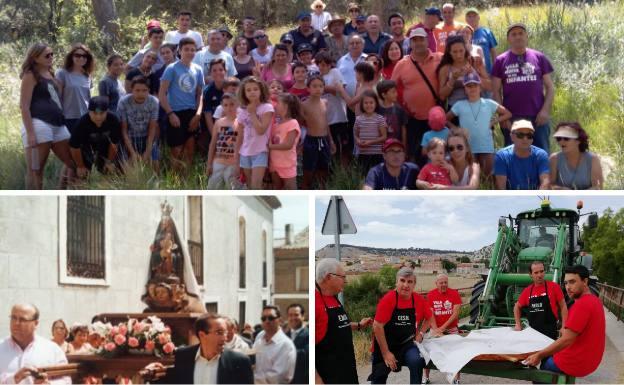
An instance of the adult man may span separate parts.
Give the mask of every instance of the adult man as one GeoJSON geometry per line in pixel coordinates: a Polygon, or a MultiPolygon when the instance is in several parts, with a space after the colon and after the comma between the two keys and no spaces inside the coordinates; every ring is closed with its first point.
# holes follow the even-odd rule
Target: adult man
{"type": "Polygon", "coordinates": [[[544,280],[545,270],[543,261],[534,261],[530,266],[530,276],[533,282],[523,290],[514,307],[515,331],[522,331],[521,316],[521,309],[525,307],[529,307],[527,316],[530,326],[545,335],[555,340],[559,337],[559,331],[563,332],[563,327],[568,317],[568,309],[561,288],[557,283],[544,280]],[[557,323],[559,319],[559,311],[561,312],[562,326],[560,331],[557,327],[557,323]]]}
{"type": "Polygon", "coordinates": [[[391,138],[386,140],[382,148],[383,154],[384,162],[370,169],[366,178],[363,189],[366,190],[410,190],[416,188],[416,180],[418,173],[418,166],[412,163],[405,162],[405,148],[402,142],[394,138],[391,138]]]}
{"type": "Polygon", "coordinates": [[[364,40],[359,34],[353,34],[349,36],[348,47],[349,52],[338,60],[336,64],[337,69],[339,70],[344,80],[346,92],[351,96],[355,94],[357,83],[354,67],[357,63],[364,62],[367,56],[363,51],[364,45],[364,40]]]}
{"type": "Polygon", "coordinates": [[[243,20],[242,25],[242,32],[239,36],[245,37],[247,41],[248,45],[248,52],[250,52],[257,47],[257,45],[254,39],[256,27],[256,21],[254,17],[250,16],[246,16],[243,20]]]}
{"type": "Polygon", "coordinates": [[[496,188],[513,190],[548,189],[550,184],[549,177],[549,168],[548,155],[544,150],[532,145],[535,130],[531,122],[526,120],[519,120],[514,122],[511,128],[511,136],[513,144],[498,151],[495,156],[494,165],[494,171],[496,188]]]}
{"type": "Polygon", "coordinates": [[[565,269],[565,286],[569,297],[574,299],[575,303],[570,309],[569,315],[563,329],[562,336],[544,349],[528,357],[524,362],[529,365],[534,366],[542,362],[541,369],[564,373],[571,376],[584,377],[594,372],[601,362],[605,347],[605,321],[604,310],[600,300],[589,291],[589,271],[585,266],[576,265],[565,269]]]}
{"type": "Polygon", "coordinates": [[[468,8],[465,13],[465,22],[472,27],[474,31],[472,42],[482,48],[484,54],[486,67],[488,73],[491,73],[492,67],[497,55],[496,51],[497,41],[492,31],[488,28],[479,25],[480,19],[479,11],[475,8],[468,8]]]}
{"type": "Polygon", "coordinates": [[[33,304],[16,304],[11,308],[10,319],[10,336],[0,343],[0,383],[5,384],[33,383],[71,384],[71,379],[65,376],[49,380],[46,373],[40,372],[38,368],[47,366],[67,364],[65,355],[58,345],[49,339],[38,336],[35,332],[39,323],[39,311],[33,304]]]}
{"type": "Polygon", "coordinates": [[[121,124],[119,119],[114,113],[108,113],[109,103],[106,97],[100,96],[90,98],[88,109],[88,113],[81,117],[76,125],[70,140],[70,151],[77,168],[77,175],[80,179],[86,177],[91,170],[94,164],[100,173],[112,173],[115,169],[114,163],[117,159],[118,147],[121,141],[121,124]]]}
{"type": "Polygon", "coordinates": [[[345,19],[340,17],[336,15],[333,19],[329,21],[328,26],[328,30],[330,34],[326,39],[326,44],[329,52],[332,58],[335,62],[348,52],[348,37],[345,35],[343,33],[345,25],[345,19]]]}
{"type": "Polygon", "coordinates": [[[290,383],[294,384],[308,384],[309,380],[308,374],[309,340],[309,331],[308,327],[303,325],[305,308],[300,304],[295,303],[288,306],[287,310],[288,322],[288,329],[285,334],[292,340],[296,348],[297,356],[295,370],[293,379],[290,383]]]}
{"type": "Polygon", "coordinates": [[[253,374],[250,360],[246,355],[224,348],[227,334],[227,328],[225,318],[219,315],[211,313],[201,314],[194,324],[195,333],[200,342],[197,345],[176,349],[174,366],[167,369],[159,362],[149,364],[140,373],[146,380],[157,379],[164,384],[254,384],[253,374]]]}
{"type": "Polygon", "coordinates": [[[387,22],[389,27],[392,40],[397,42],[402,48],[404,54],[407,54],[409,50],[409,39],[407,39],[404,33],[405,23],[404,17],[399,13],[392,13],[388,18],[387,22]]]}
{"type": "Polygon", "coordinates": [[[464,26],[463,24],[454,20],[455,14],[455,9],[453,3],[445,3],[442,7],[442,14],[443,22],[437,25],[433,32],[436,39],[437,45],[437,52],[444,53],[446,44],[445,44],[448,37],[462,29],[464,26]]]}
{"type": "Polygon", "coordinates": [[[131,70],[140,66],[143,62],[143,58],[148,51],[152,51],[157,54],[157,58],[156,63],[152,66],[152,70],[155,72],[161,69],[164,65],[164,61],[160,54],[160,47],[162,46],[164,35],[164,31],[160,27],[156,27],[149,30],[148,35],[149,41],[150,43],[149,48],[144,48],[138,51],[128,63],[127,65],[126,72],[130,72],[131,70]]]}
{"type": "MultiPolygon", "coordinates": [[[[494,100],[503,105],[511,112],[513,120],[522,119],[530,120],[535,128],[535,145],[549,153],[550,129],[549,125],[550,115],[555,92],[551,74],[554,70],[548,58],[541,52],[528,48],[528,35],[526,25],[519,23],[509,25],[507,32],[507,39],[511,48],[497,57],[492,70],[492,83],[494,100]]],[[[505,138],[505,144],[509,145],[511,141],[509,134],[509,121],[500,124],[505,138]]]]}
{"type": "Polygon", "coordinates": [[[425,9],[423,17],[422,22],[416,24],[412,26],[408,29],[407,33],[408,39],[413,30],[419,28],[423,29],[426,32],[427,36],[426,35],[429,50],[433,52],[437,52],[437,43],[435,35],[434,30],[439,22],[443,20],[439,9],[435,7],[431,7],[425,9]]]}
{"type": "Polygon", "coordinates": [[[378,304],[373,325],[374,335],[374,347],[372,361],[372,372],[369,378],[372,384],[385,384],[390,371],[399,371],[403,364],[410,369],[410,384],[420,384],[425,363],[414,341],[421,342],[430,325],[434,334],[439,334],[431,310],[424,299],[418,294],[414,292],[416,277],[413,270],[407,267],[403,267],[396,273],[396,287],[381,298],[378,304]]]}
{"type": "Polygon", "coordinates": [[[177,19],[178,30],[166,32],[168,33],[165,36],[165,42],[168,43],[178,44],[183,38],[190,37],[195,41],[197,50],[202,49],[204,44],[201,34],[197,32],[190,29],[192,17],[192,15],[190,11],[183,10],[183,11],[178,12],[177,19]]]}
{"type": "Polygon", "coordinates": [[[225,348],[241,352],[245,352],[251,349],[251,343],[247,341],[242,337],[238,333],[238,326],[237,322],[233,318],[227,317],[226,320],[227,332],[226,339],[225,348]]]}
{"type": "Polygon", "coordinates": [[[357,20],[360,15],[361,10],[359,4],[353,2],[348,4],[347,10],[350,17],[349,23],[345,25],[344,35],[348,36],[354,33],[358,33],[357,20]]]}
{"type": "Polygon", "coordinates": [[[229,29],[226,25],[222,25],[224,26],[219,27],[218,31],[221,33],[222,37],[221,45],[221,49],[231,55],[233,55],[233,52],[232,47],[230,47],[229,43],[233,37],[233,36],[229,29]]]}
{"type": "Polygon", "coordinates": [[[228,53],[222,50],[223,44],[222,46],[223,35],[217,30],[210,30],[207,35],[208,42],[208,46],[203,48],[201,51],[197,52],[193,60],[193,62],[201,67],[203,71],[206,84],[210,82],[210,64],[213,60],[222,59],[225,61],[226,73],[226,77],[232,77],[237,75],[237,71],[232,56],[228,53]]]}
{"type": "MultiPolygon", "coordinates": [[[[459,315],[462,302],[458,291],[448,287],[448,276],[445,274],[439,274],[436,278],[435,282],[436,288],[430,291],[427,295],[427,302],[434,316],[439,332],[447,334],[459,334],[458,325],[459,315]]],[[[430,383],[429,377],[430,369],[425,369],[423,380],[424,385],[430,383]]],[[[453,382],[454,383],[459,383],[459,373],[453,382]]]]}
{"type": "Polygon", "coordinates": [[[288,32],[293,38],[293,51],[296,52],[300,44],[307,43],[311,45],[313,49],[313,57],[319,50],[327,48],[322,32],[314,29],[311,24],[311,16],[309,12],[300,12],[297,16],[296,20],[298,21],[299,25],[298,27],[288,32]]]}
{"type": "Polygon", "coordinates": [[[386,41],[392,40],[392,36],[385,32],[381,31],[381,28],[379,18],[377,15],[371,15],[367,17],[366,24],[366,32],[362,36],[365,43],[363,52],[367,54],[372,53],[381,54],[381,49],[386,41]]]}
{"type": "Polygon", "coordinates": [[[261,318],[263,330],[256,337],[253,348],[256,352],[256,358],[254,374],[254,379],[256,384],[287,384],[293,379],[297,356],[297,351],[291,339],[284,334],[280,327],[280,311],[276,306],[268,305],[263,308],[261,318]]]}
{"type": "Polygon", "coordinates": [[[421,142],[423,134],[430,129],[428,125],[428,118],[429,110],[437,104],[438,100],[437,92],[439,85],[436,69],[443,55],[428,48],[427,38],[428,34],[423,28],[417,28],[412,30],[408,37],[410,41],[411,53],[397,63],[392,76],[392,80],[396,81],[399,92],[399,102],[410,116],[407,125],[407,148],[408,158],[421,166],[425,162],[421,155],[421,142]]]}
{"type": "Polygon", "coordinates": [[[351,322],[337,296],[343,289],[346,278],[344,270],[338,261],[332,258],[323,258],[316,265],[315,318],[315,336],[316,352],[315,371],[316,383],[335,384],[353,384],[358,382],[352,335],[352,330],[360,330],[369,326],[374,321],[370,318],[364,318],[359,322],[351,322]]]}
{"type": "Polygon", "coordinates": [[[554,249],[555,242],[555,238],[554,235],[547,233],[547,230],[545,226],[540,226],[539,229],[539,235],[537,239],[536,240],[535,246],[543,246],[548,247],[552,249],[554,249]]]}

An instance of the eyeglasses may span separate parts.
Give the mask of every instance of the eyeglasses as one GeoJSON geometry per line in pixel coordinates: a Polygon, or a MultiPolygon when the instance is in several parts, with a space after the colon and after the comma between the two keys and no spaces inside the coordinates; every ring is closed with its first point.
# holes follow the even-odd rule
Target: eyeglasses
{"type": "Polygon", "coordinates": [[[21,317],[19,317],[11,315],[9,318],[11,322],[20,323],[25,323],[34,321],[37,319],[29,319],[21,317]]]}
{"type": "Polygon", "coordinates": [[[396,154],[400,154],[405,152],[401,149],[396,149],[394,150],[387,150],[386,153],[396,154]]]}
{"type": "Polygon", "coordinates": [[[316,9],[322,9],[322,6],[318,5],[319,6],[315,6],[316,9]]]}
{"type": "Polygon", "coordinates": [[[264,322],[268,320],[269,321],[273,321],[277,319],[279,317],[273,316],[262,316],[261,319],[262,322],[264,322]]]}
{"type": "Polygon", "coordinates": [[[47,59],[49,59],[53,57],[54,55],[54,53],[50,52],[51,53],[47,53],[44,57],[47,59]]]}
{"type": "Polygon", "coordinates": [[[253,37],[255,38],[253,39],[262,39],[266,38],[266,35],[258,35],[253,37]]]}
{"type": "Polygon", "coordinates": [[[464,146],[460,144],[459,144],[456,146],[450,145],[447,147],[449,152],[454,152],[455,150],[459,151],[463,151],[464,150],[464,146]]]}
{"type": "Polygon", "coordinates": [[[514,133],[515,136],[519,139],[523,139],[525,138],[531,140],[535,137],[534,136],[532,133],[514,133]]]}
{"type": "Polygon", "coordinates": [[[346,279],[346,275],[341,275],[333,273],[329,273],[329,274],[343,279],[344,280],[346,279]]]}
{"type": "Polygon", "coordinates": [[[557,142],[564,141],[566,142],[572,140],[572,138],[562,137],[555,137],[555,139],[557,142]]]}
{"type": "Polygon", "coordinates": [[[89,55],[85,54],[74,53],[73,56],[75,58],[83,58],[87,59],[89,55]]]}

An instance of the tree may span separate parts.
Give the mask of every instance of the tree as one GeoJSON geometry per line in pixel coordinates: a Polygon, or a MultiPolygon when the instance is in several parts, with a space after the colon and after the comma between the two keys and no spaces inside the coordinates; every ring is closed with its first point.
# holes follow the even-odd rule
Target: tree
{"type": "Polygon", "coordinates": [[[466,256],[462,256],[460,259],[460,262],[463,263],[469,263],[471,262],[470,258],[466,256]]]}
{"type": "Polygon", "coordinates": [[[442,262],[442,267],[449,272],[456,269],[457,265],[447,259],[443,259],[442,262]]]}
{"type": "Polygon", "coordinates": [[[117,41],[119,27],[116,22],[118,18],[114,0],[92,0],[93,12],[99,28],[104,35],[103,43],[104,47],[104,53],[107,55],[111,53],[115,44],[117,41]]]}
{"type": "Polygon", "coordinates": [[[586,250],[590,252],[593,256],[593,270],[601,282],[620,287],[624,287],[624,209],[620,209],[616,214],[612,209],[607,209],[599,219],[597,227],[593,229],[584,228],[583,235],[586,250]]]}

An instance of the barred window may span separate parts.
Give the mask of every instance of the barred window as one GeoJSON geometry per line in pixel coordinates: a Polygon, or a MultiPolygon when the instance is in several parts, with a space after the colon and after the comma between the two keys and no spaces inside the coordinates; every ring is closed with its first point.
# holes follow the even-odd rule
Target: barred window
{"type": "Polygon", "coordinates": [[[105,196],[67,196],[67,276],[84,278],[105,279],[105,196]]]}
{"type": "Polygon", "coordinates": [[[244,301],[240,301],[239,304],[239,318],[238,320],[240,325],[245,325],[246,319],[246,302],[244,301]]]}
{"type": "Polygon", "coordinates": [[[187,243],[192,265],[196,279],[199,285],[203,285],[203,238],[202,197],[200,196],[189,196],[188,199],[189,234],[187,243]]]}

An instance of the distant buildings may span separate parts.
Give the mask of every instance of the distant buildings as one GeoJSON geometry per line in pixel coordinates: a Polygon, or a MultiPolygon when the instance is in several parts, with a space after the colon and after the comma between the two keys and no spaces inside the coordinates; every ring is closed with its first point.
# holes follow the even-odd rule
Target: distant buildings
{"type": "Polygon", "coordinates": [[[292,225],[287,224],[285,230],[285,238],[283,244],[274,248],[273,253],[275,262],[275,290],[273,296],[273,304],[280,308],[283,320],[287,321],[287,309],[290,304],[297,303],[303,305],[305,309],[305,318],[308,319],[309,313],[309,297],[308,290],[309,286],[308,281],[309,273],[308,254],[309,238],[308,236],[309,230],[308,226],[294,237],[292,225]]]}

